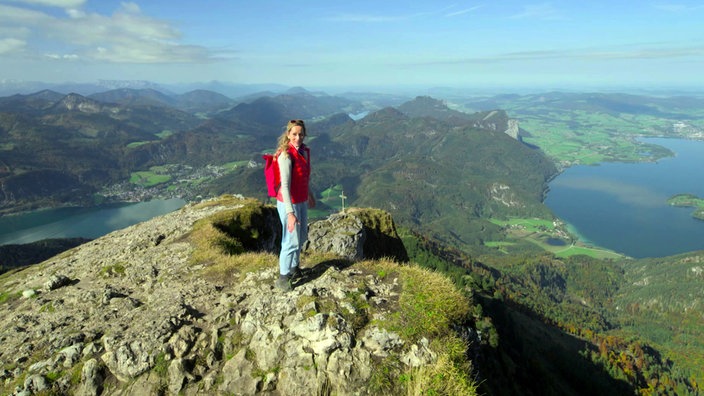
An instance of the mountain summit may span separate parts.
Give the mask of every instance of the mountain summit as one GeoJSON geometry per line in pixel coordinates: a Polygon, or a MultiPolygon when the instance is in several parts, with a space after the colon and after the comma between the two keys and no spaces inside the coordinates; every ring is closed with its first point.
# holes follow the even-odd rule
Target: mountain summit
{"type": "Polygon", "coordinates": [[[353,209],[311,227],[311,235],[328,235],[328,244],[314,239],[304,255],[304,273],[288,294],[273,287],[277,274],[275,247],[280,227],[273,207],[239,197],[227,196],[187,206],[173,213],[106,235],[34,266],[4,274],[0,279],[1,344],[0,350],[2,394],[142,395],[147,394],[275,394],[298,395],[321,394],[418,394],[434,390],[446,394],[474,394],[475,388],[465,356],[466,342],[456,330],[473,334],[466,324],[471,304],[445,277],[402,262],[405,254],[390,216],[381,211],[353,209]],[[383,254],[387,259],[366,260],[383,254]]]}

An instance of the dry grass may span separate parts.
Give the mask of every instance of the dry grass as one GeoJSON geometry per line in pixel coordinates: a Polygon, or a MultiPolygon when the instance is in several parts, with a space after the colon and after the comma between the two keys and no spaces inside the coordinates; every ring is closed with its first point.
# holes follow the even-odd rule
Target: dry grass
{"type": "Polygon", "coordinates": [[[433,364],[424,366],[411,370],[410,379],[406,389],[408,396],[433,395],[464,396],[472,396],[477,395],[477,384],[469,378],[466,371],[463,370],[461,365],[458,366],[449,354],[441,354],[433,364]]]}
{"type": "Polygon", "coordinates": [[[386,324],[391,330],[396,331],[407,340],[414,342],[423,337],[430,339],[444,336],[450,334],[451,324],[463,322],[470,314],[470,301],[454,285],[448,278],[436,272],[413,265],[402,265],[390,260],[364,261],[356,265],[367,267],[378,274],[385,274],[398,273],[401,287],[401,293],[399,299],[399,309],[391,316],[386,324]]]}
{"type": "Polygon", "coordinates": [[[215,226],[229,218],[233,218],[236,213],[246,210],[246,206],[254,203],[247,200],[237,200],[246,205],[241,208],[220,212],[210,217],[197,222],[189,236],[195,248],[190,258],[191,264],[201,264],[205,266],[203,273],[205,277],[214,281],[222,282],[223,280],[240,281],[246,273],[258,271],[267,268],[271,268],[276,265],[277,259],[276,255],[266,252],[251,252],[247,251],[241,240],[223,231],[222,227],[215,226]]]}
{"type": "MultiPolygon", "coordinates": [[[[394,390],[396,394],[421,395],[476,395],[476,383],[470,378],[471,366],[465,354],[466,346],[452,330],[454,324],[464,324],[470,315],[470,301],[454,285],[451,280],[441,274],[413,265],[400,264],[390,259],[379,259],[353,263],[354,267],[366,274],[372,274],[385,283],[398,279],[399,298],[394,303],[399,307],[385,307],[392,313],[381,319],[373,320],[373,324],[399,334],[409,344],[419,342],[423,337],[431,341],[430,347],[439,358],[431,364],[404,372],[401,362],[390,360],[379,361],[374,371],[388,374],[375,376],[380,383],[375,385],[378,390],[394,390]]],[[[203,276],[215,282],[233,285],[242,280],[247,273],[276,267],[277,255],[265,252],[252,252],[247,249],[229,226],[234,221],[246,225],[248,217],[242,213],[256,212],[256,205],[246,200],[239,200],[240,208],[233,210],[225,210],[197,223],[189,237],[195,247],[191,260],[194,264],[203,265],[203,276]]],[[[314,272],[323,272],[331,265],[345,267],[351,263],[335,255],[313,253],[304,256],[303,266],[314,272]]],[[[346,317],[353,322],[359,318],[358,331],[369,324],[369,318],[374,317],[374,307],[368,304],[355,306],[364,302],[354,293],[349,293],[347,297],[360,318],[346,317]]],[[[336,302],[314,297],[306,297],[297,302],[299,310],[315,301],[315,307],[310,309],[309,316],[321,311],[343,311],[336,302]]],[[[327,394],[330,390],[323,387],[320,394],[327,394]]]]}
{"type": "Polygon", "coordinates": [[[232,284],[243,280],[245,274],[258,271],[269,268],[279,268],[277,263],[278,257],[270,253],[250,253],[252,252],[231,256],[225,256],[221,259],[206,267],[203,272],[203,276],[207,279],[219,283],[232,284]]]}
{"type": "Polygon", "coordinates": [[[214,199],[205,200],[195,204],[194,208],[204,208],[214,206],[229,206],[254,202],[259,202],[254,199],[250,198],[245,198],[228,194],[226,194],[214,199]]]}
{"type": "MultiPolygon", "coordinates": [[[[403,377],[408,378],[404,386],[408,395],[477,395],[477,384],[470,378],[471,364],[466,355],[467,345],[452,331],[452,325],[465,322],[470,314],[470,301],[454,285],[450,280],[441,274],[413,265],[401,265],[391,260],[375,260],[354,264],[368,271],[391,278],[398,276],[401,287],[398,309],[379,325],[397,333],[410,342],[416,342],[422,338],[432,340],[430,347],[438,356],[437,360],[432,364],[411,370],[403,377]]],[[[397,372],[397,366],[391,367],[379,367],[379,371],[397,372]]],[[[398,384],[382,384],[382,388],[394,389],[398,384]]]]}

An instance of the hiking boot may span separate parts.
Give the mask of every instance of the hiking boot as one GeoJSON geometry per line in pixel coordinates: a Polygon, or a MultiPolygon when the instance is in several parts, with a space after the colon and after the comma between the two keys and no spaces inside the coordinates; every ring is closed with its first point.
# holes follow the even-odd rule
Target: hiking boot
{"type": "Polygon", "coordinates": [[[301,267],[294,267],[290,273],[289,274],[290,277],[292,281],[297,279],[301,277],[302,275],[302,270],[299,268],[301,267]]]}
{"type": "Polygon", "coordinates": [[[275,284],[275,286],[283,291],[291,291],[292,289],[290,276],[280,275],[278,279],[275,284]]]}

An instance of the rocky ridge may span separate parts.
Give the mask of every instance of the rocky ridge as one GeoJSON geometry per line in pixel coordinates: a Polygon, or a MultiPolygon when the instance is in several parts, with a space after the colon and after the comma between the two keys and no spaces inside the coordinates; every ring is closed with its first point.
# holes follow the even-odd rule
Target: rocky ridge
{"type": "MultiPolygon", "coordinates": [[[[230,196],[187,206],[178,211],[115,232],[58,255],[42,263],[0,276],[0,389],[0,393],[19,395],[48,394],[107,395],[181,394],[375,394],[408,389],[410,384],[398,384],[398,378],[422,378],[421,373],[438,369],[446,357],[442,344],[459,342],[455,332],[466,320],[470,303],[445,278],[402,263],[407,257],[389,215],[381,211],[354,210],[311,225],[311,240],[302,264],[305,270],[288,294],[273,287],[278,271],[274,251],[280,227],[273,208],[245,198],[230,196]],[[414,278],[446,289],[441,296],[449,301],[463,301],[461,310],[443,312],[448,303],[438,304],[441,315],[433,319],[433,330],[413,333],[402,325],[419,318],[405,317],[400,304],[408,298],[404,291],[414,278]],[[386,257],[378,260],[364,260],[369,257],[386,257]],[[362,225],[354,231],[349,224],[362,225]],[[371,242],[382,235],[383,242],[371,242]]],[[[462,389],[471,390],[473,386],[462,373],[455,382],[467,384],[462,389]]]]}

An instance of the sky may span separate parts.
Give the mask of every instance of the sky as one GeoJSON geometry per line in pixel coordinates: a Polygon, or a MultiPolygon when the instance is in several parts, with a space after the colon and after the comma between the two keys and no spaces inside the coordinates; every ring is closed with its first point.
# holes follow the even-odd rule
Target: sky
{"type": "Polygon", "coordinates": [[[279,84],[306,87],[375,87],[395,86],[470,87],[474,86],[567,88],[597,86],[670,87],[704,87],[704,4],[701,0],[601,1],[438,0],[428,1],[367,0],[347,1],[315,0],[284,1],[264,0],[155,0],[133,1],[93,0],[0,0],[0,81],[93,82],[100,80],[141,80],[167,84],[216,81],[241,84],[279,84]]]}

